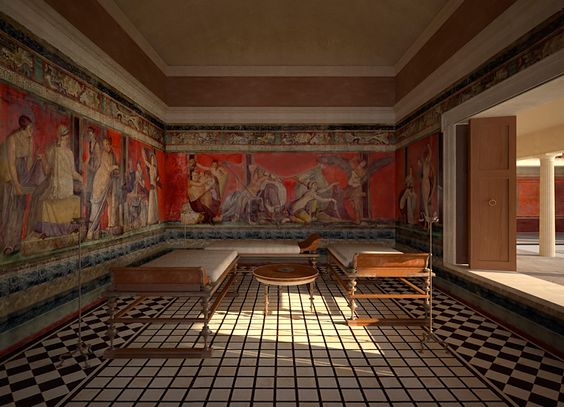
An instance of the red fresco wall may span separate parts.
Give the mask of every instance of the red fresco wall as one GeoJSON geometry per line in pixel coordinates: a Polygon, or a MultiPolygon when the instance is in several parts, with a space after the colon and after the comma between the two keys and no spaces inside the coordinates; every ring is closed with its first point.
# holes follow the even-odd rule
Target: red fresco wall
{"type": "Polygon", "coordinates": [[[166,216],[166,210],[167,206],[166,201],[166,195],[164,187],[166,184],[166,164],[165,160],[166,154],[160,150],[156,150],[157,164],[159,180],[158,181],[158,187],[157,192],[158,196],[159,210],[160,220],[165,222],[166,216]]]}
{"type": "MultiPolygon", "coordinates": [[[[540,210],[539,201],[540,188],[539,183],[539,177],[528,176],[517,177],[517,194],[518,198],[517,213],[517,232],[539,232],[539,227],[538,219],[540,210]]],[[[556,231],[561,233],[564,232],[564,177],[555,177],[555,201],[556,223],[556,231]]]]}
{"type": "MultiPolygon", "coordinates": [[[[393,153],[335,153],[285,152],[258,152],[260,153],[206,154],[192,154],[195,163],[209,168],[213,160],[217,160],[220,167],[227,171],[227,179],[221,203],[232,194],[245,189],[249,183],[252,170],[256,167],[278,179],[286,189],[286,206],[298,198],[298,193],[302,193],[305,186],[305,180],[316,180],[320,189],[335,183],[334,188],[322,194],[326,197],[333,197],[340,202],[338,210],[340,221],[349,222],[355,219],[355,211],[347,191],[352,163],[363,160],[367,162],[367,175],[365,184],[368,207],[367,214],[370,221],[382,220],[391,221],[395,216],[395,169],[393,153]]],[[[184,204],[188,202],[187,191],[189,184],[188,153],[168,153],[166,159],[166,219],[170,221],[178,221],[184,204]]],[[[329,209],[330,216],[336,216],[335,212],[329,209]]],[[[196,171],[204,170],[194,165],[196,171]]],[[[320,205],[326,208],[327,202],[320,205]]]]}
{"type": "MultiPolygon", "coordinates": [[[[370,206],[370,218],[377,219],[396,219],[396,196],[397,196],[395,172],[397,164],[394,160],[391,164],[386,165],[379,170],[375,176],[371,177],[369,187],[370,194],[369,198],[370,206]]],[[[389,153],[374,152],[369,155],[369,161],[373,162],[382,158],[391,158],[395,160],[395,154],[391,157],[389,153]]]]}
{"type": "Polygon", "coordinates": [[[165,201],[165,220],[176,221],[180,219],[180,214],[182,206],[187,200],[188,163],[188,155],[185,153],[167,153],[165,159],[165,177],[164,181],[165,201]]]}

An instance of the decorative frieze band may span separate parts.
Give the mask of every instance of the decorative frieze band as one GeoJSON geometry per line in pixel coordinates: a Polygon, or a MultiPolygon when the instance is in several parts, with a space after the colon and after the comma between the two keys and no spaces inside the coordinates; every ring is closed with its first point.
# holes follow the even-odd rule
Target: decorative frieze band
{"type": "Polygon", "coordinates": [[[109,94],[110,90],[103,86],[109,92],[104,92],[88,83],[96,80],[86,81],[58,66],[37,52],[20,43],[4,31],[14,31],[13,27],[3,22],[0,33],[0,78],[27,91],[37,94],[49,101],[62,105],[103,124],[114,128],[150,144],[161,148],[164,140],[164,131],[139,113],[119,102],[109,94]]]}
{"type": "Polygon", "coordinates": [[[306,131],[302,130],[288,131],[226,131],[222,130],[210,131],[179,131],[169,130],[166,134],[165,142],[167,151],[196,151],[200,150],[211,151],[239,151],[243,148],[253,151],[351,151],[389,151],[394,149],[390,142],[393,136],[394,130],[352,131],[306,131]]]}

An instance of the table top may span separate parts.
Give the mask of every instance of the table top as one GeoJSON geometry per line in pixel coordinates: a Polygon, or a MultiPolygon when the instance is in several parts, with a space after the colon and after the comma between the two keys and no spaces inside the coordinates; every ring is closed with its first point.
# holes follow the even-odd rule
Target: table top
{"type": "Polygon", "coordinates": [[[256,278],[261,282],[271,284],[305,284],[314,281],[317,277],[319,273],[314,267],[302,264],[267,264],[256,268],[253,273],[256,278]]]}

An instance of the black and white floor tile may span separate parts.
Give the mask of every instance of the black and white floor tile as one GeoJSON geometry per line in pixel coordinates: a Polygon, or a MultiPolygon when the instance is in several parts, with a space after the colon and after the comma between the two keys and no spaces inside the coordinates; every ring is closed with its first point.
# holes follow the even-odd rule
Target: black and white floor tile
{"type": "MultiPolygon", "coordinates": [[[[420,353],[421,328],[412,327],[349,327],[344,323],[350,311],[340,289],[325,273],[318,280],[313,313],[309,308],[309,295],[305,286],[281,288],[279,294],[271,290],[271,314],[264,318],[262,288],[249,273],[242,273],[232,291],[222,302],[211,322],[213,357],[205,359],[167,359],[105,360],[100,357],[107,344],[105,320],[108,316],[103,304],[84,316],[82,335],[95,353],[86,369],[82,357],[67,358],[59,368],[60,357],[75,348],[79,326],[75,321],[39,339],[34,343],[0,360],[0,405],[31,406],[155,406],[386,406],[457,406],[564,406],[564,362],[464,305],[436,290],[434,297],[435,333],[449,346],[450,353],[433,341],[420,353]]],[[[174,347],[201,344],[200,326],[166,325],[118,325],[117,347],[126,343],[132,347],[174,347]]],[[[201,307],[192,299],[150,298],[134,309],[138,315],[197,315],[201,307]]],[[[419,304],[405,300],[361,300],[358,314],[393,316],[417,315],[422,312],[419,304]]],[[[393,280],[382,283],[384,289],[400,289],[393,280]]],[[[375,285],[361,285],[360,290],[373,291],[375,285]]]]}

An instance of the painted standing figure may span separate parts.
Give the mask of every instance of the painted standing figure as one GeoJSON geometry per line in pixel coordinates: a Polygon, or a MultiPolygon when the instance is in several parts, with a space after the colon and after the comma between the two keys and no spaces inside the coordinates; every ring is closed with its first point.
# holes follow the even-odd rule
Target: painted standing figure
{"type": "Polygon", "coordinates": [[[417,224],[416,212],[417,200],[417,195],[414,189],[414,185],[411,167],[408,175],[405,179],[405,189],[400,199],[400,212],[405,213],[407,224],[417,224]]]}
{"type": "Polygon", "coordinates": [[[65,235],[78,230],[78,225],[73,223],[73,218],[80,218],[80,197],[75,194],[75,185],[81,185],[82,177],[75,169],[74,155],[70,145],[70,131],[66,125],[59,125],[57,132],[57,140],[47,151],[41,162],[43,170],[47,178],[34,194],[30,223],[34,231],[41,234],[41,238],[65,235]]]}
{"type": "Polygon", "coordinates": [[[367,163],[363,160],[353,159],[353,163],[348,181],[348,197],[350,198],[355,214],[355,223],[360,224],[362,219],[363,211],[363,199],[365,195],[363,191],[363,185],[365,181],[365,177],[367,172],[366,167],[367,163]]]}
{"type": "Polygon", "coordinates": [[[108,228],[111,229],[119,226],[119,209],[117,201],[117,183],[119,176],[119,167],[109,138],[103,138],[103,148],[100,157],[100,164],[96,171],[94,176],[91,200],[91,212],[89,222],[90,223],[87,235],[87,239],[97,238],[100,231],[100,221],[105,209],[108,208],[108,228]]]}
{"type": "Polygon", "coordinates": [[[86,201],[86,217],[89,217],[91,213],[91,197],[93,186],[94,177],[96,172],[100,165],[100,159],[102,151],[102,144],[98,137],[94,128],[89,126],[87,130],[88,150],[88,160],[86,170],[87,173],[85,203],[86,201]]]}
{"type": "Polygon", "coordinates": [[[420,162],[421,168],[421,202],[423,206],[423,217],[426,227],[429,227],[428,219],[430,218],[432,211],[432,200],[435,184],[435,176],[432,164],[432,149],[430,144],[427,144],[423,161],[420,162]]]}
{"type": "Polygon", "coordinates": [[[148,159],[146,151],[144,151],[143,156],[144,161],[146,166],[148,170],[149,178],[149,186],[148,209],[148,213],[147,224],[150,225],[154,224],[159,223],[159,212],[157,192],[157,188],[159,179],[157,169],[157,161],[156,156],[154,152],[150,154],[150,159],[148,159]]]}
{"type": "Polygon", "coordinates": [[[4,255],[10,255],[20,250],[23,220],[26,207],[26,200],[27,188],[37,184],[40,169],[38,165],[39,161],[33,159],[33,125],[29,116],[21,115],[18,120],[19,128],[10,134],[0,147],[0,248],[4,255]]]}

